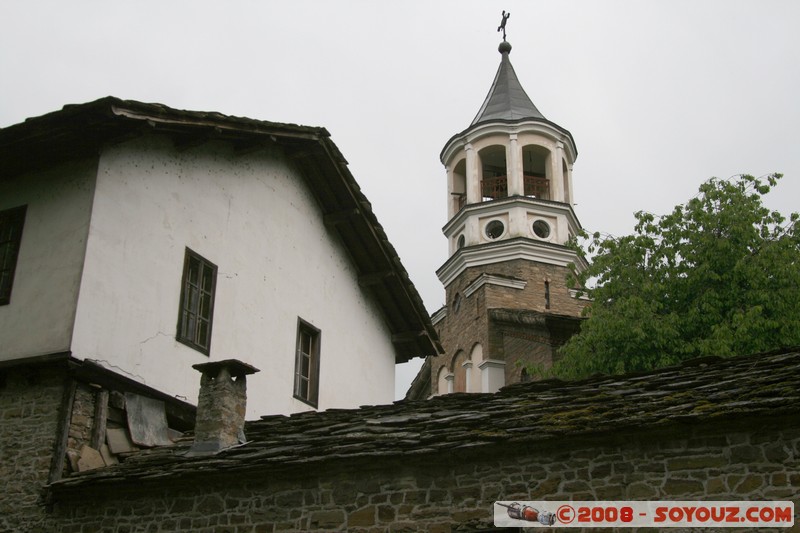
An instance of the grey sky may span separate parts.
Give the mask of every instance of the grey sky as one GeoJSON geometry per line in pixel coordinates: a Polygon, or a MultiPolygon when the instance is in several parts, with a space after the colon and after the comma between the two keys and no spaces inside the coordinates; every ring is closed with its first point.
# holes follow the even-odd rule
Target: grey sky
{"type": "MultiPolygon", "coordinates": [[[[664,213],[695,194],[700,183],[709,177],[782,172],[786,175],[768,203],[785,213],[797,210],[800,193],[800,32],[800,1],[717,0],[516,1],[494,2],[458,0],[429,2],[321,1],[76,1],[0,0],[0,128],[75,103],[110,95],[182,108],[326,127],[346,158],[431,312],[444,304],[444,292],[434,272],[446,259],[446,243],[440,231],[446,220],[446,181],[438,154],[449,137],[467,127],[482,103],[500,61],[498,26],[502,9],[512,13],[507,26],[512,63],[529,96],[546,117],[571,131],[580,152],[574,167],[575,210],[585,228],[614,234],[630,233],[636,210],[664,213]]],[[[398,367],[398,395],[405,391],[418,363],[398,367]]]]}

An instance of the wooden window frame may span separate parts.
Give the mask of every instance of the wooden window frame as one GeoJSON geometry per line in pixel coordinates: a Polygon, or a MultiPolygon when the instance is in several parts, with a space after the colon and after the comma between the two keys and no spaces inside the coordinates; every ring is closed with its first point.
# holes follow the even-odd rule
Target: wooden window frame
{"type": "Polygon", "coordinates": [[[297,328],[293,397],[315,408],[318,408],[321,331],[309,323],[298,317],[297,328]],[[308,344],[304,343],[305,339],[309,340],[308,344]]]}
{"type": "Polygon", "coordinates": [[[177,341],[198,351],[208,356],[210,352],[217,274],[218,267],[187,247],[186,249],[182,276],[176,337],[177,341]],[[194,279],[190,279],[190,273],[193,262],[198,265],[197,274],[194,279]],[[210,287],[204,286],[202,282],[206,274],[210,275],[210,287]],[[208,324],[203,333],[202,324],[208,324]],[[201,308],[205,300],[205,308],[201,308]],[[195,299],[191,301],[194,293],[195,299]]]}
{"type": "Polygon", "coordinates": [[[26,214],[27,205],[17,207],[0,211],[0,305],[10,305],[11,296],[26,214]]]}

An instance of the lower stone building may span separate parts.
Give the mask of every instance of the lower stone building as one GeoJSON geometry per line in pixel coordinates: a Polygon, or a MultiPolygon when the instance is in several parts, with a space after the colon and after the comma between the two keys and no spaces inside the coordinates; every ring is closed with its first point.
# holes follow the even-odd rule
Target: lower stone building
{"type": "MultiPolygon", "coordinates": [[[[287,531],[480,531],[491,528],[493,503],[499,500],[791,500],[800,513],[800,351],[786,351],[731,359],[708,358],[649,373],[596,378],[566,383],[553,380],[514,384],[494,394],[450,394],[423,401],[402,401],[391,405],[267,417],[245,424],[242,442],[216,452],[198,446],[192,434],[172,435],[173,445],[145,447],[116,455],[118,464],[72,473],[70,465],[52,454],[60,448],[54,437],[60,424],[87,422],[75,413],[66,418],[64,399],[70,396],[60,362],[23,372],[17,367],[3,375],[0,404],[3,426],[0,464],[3,488],[0,530],[62,533],[180,531],[227,533],[287,531]]],[[[214,394],[242,394],[248,369],[234,365],[230,368],[202,368],[204,387],[214,384],[214,394]]],[[[210,435],[206,423],[240,434],[235,424],[198,414],[197,434],[210,435]]]]}

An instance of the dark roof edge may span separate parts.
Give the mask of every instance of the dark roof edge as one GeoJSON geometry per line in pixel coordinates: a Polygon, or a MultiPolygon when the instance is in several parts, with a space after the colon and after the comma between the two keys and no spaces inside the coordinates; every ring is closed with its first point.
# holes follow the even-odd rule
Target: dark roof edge
{"type": "Polygon", "coordinates": [[[106,96],[89,102],[76,104],[66,104],[61,109],[38,116],[27,118],[23,122],[0,128],[0,143],[6,134],[17,134],[17,130],[43,125],[49,122],[61,121],[83,115],[88,116],[94,114],[107,119],[123,115],[118,111],[125,109],[142,113],[140,119],[145,120],[145,115],[153,118],[174,119],[181,117],[185,119],[185,123],[194,123],[198,125],[238,125],[244,131],[291,135],[291,132],[330,137],[329,132],[323,127],[308,126],[286,123],[273,122],[229,115],[216,112],[203,112],[182,110],[157,103],[147,103],[134,100],[127,100],[112,96],[106,96]]]}
{"type": "MultiPolygon", "coordinates": [[[[371,207],[370,203],[358,185],[347,165],[334,165],[351,194],[356,205],[369,208],[360,210],[360,214],[365,220],[386,261],[391,267],[397,278],[401,280],[405,295],[411,302],[415,313],[416,322],[421,326],[420,332],[429,338],[432,351],[424,356],[444,352],[423,301],[401,261],[398,253],[389,240],[385,231],[371,207]]],[[[329,137],[317,140],[325,149],[331,161],[339,161],[346,163],[338,148],[329,137]]],[[[411,359],[399,357],[397,362],[405,362],[411,359]]]]}

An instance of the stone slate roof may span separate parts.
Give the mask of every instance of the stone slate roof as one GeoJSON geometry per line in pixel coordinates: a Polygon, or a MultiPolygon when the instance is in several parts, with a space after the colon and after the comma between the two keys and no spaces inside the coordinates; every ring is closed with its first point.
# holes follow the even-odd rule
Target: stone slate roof
{"type": "Polygon", "coordinates": [[[510,61],[509,56],[511,49],[511,45],[504,41],[500,46],[499,50],[502,57],[501,62],[489,92],[477,115],[472,122],[470,126],[494,120],[513,121],[525,119],[546,119],[532,102],[523,88],[510,61]]]}
{"type": "Polygon", "coordinates": [[[532,101],[523,88],[510,61],[509,56],[512,46],[504,40],[497,49],[501,54],[501,62],[489,91],[480,109],[468,128],[454,135],[449,139],[440,153],[440,159],[444,164],[444,156],[447,149],[454,140],[463,136],[485,124],[496,123],[516,124],[529,121],[545,123],[555,128],[568,138],[577,156],[577,149],[571,133],[559,125],[545,118],[532,101]]]}
{"type": "Polygon", "coordinates": [[[178,147],[192,147],[210,140],[222,140],[232,143],[236,151],[245,152],[267,146],[279,146],[297,166],[320,205],[324,222],[335,230],[358,271],[360,285],[372,290],[391,332],[398,364],[416,357],[433,355],[443,351],[423,302],[365,196],[349,170],[347,162],[324,128],[272,122],[211,112],[179,110],[157,103],[143,103],[109,96],[89,103],[66,105],[60,110],[0,129],[0,180],[51,166],[71,159],[97,157],[105,146],[150,133],[168,135],[178,147]]]}
{"type": "Polygon", "coordinates": [[[500,444],[524,445],[528,450],[564,439],[609,435],[629,431],[647,431],[689,424],[701,424],[759,416],[798,417],[800,412],[800,351],[794,350],[728,359],[704,358],[662,370],[633,375],[596,377],[576,382],[551,380],[511,385],[494,394],[452,394],[425,401],[402,401],[389,405],[365,407],[355,410],[332,410],[284,416],[268,416],[246,425],[248,443],[207,457],[182,457],[192,440],[187,438],[175,446],[138,453],[119,465],[75,474],[49,486],[55,492],[76,487],[143,481],[150,479],[164,480],[198,473],[273,472],[300,466],[307,467],[361,458],[380,460],[443,456],[465,450],[479,451],[500,444]]]}

